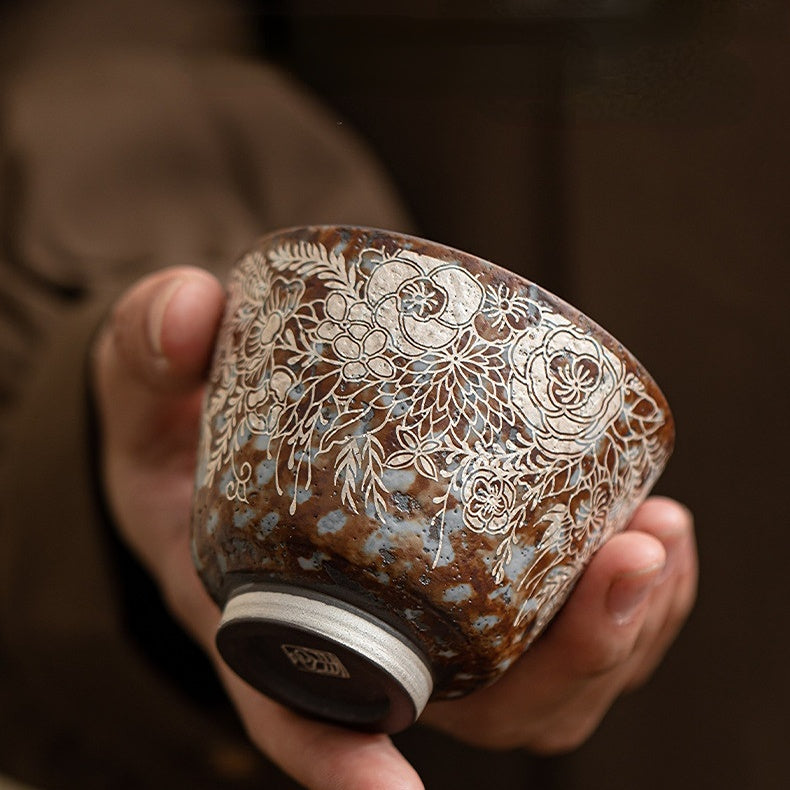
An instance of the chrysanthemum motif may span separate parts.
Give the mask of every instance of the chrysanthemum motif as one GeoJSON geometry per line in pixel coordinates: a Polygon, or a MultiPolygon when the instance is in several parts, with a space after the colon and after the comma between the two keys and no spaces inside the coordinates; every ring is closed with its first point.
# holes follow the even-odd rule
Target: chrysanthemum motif
{"type": "Polygon", "coordinates": [[[367,283],[366,298],[372,310],[376,324],[387,332],[395,348],[410,356],[419,356],[429,349],[444,348],[454,341],[462,329],[471,325],[483,302],[484,292],[482,286],[467,272],[459,266],[402,251],[395,257],[383,258],[373,271],[367,283]]]}
{"type": "Polygon", "coordinates": [[[507,396],[505,362],[501,349],[496,345],[482,342],[476,334],[470,331],[465,333],[454,343],[447,347],[424,353],[407,368],[412,383],[406,388],[412,398],[412,416],[418,420],[426,418],[430,424],[456,425],[463,423],[478,436],[501,431],[503,412],[507,410],[507,396]]]}

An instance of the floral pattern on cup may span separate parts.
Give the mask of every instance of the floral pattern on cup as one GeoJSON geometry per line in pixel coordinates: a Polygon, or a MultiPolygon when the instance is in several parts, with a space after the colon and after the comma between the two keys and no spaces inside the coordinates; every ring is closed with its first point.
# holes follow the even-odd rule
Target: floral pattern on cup
{"type": "Polygon", "coordinates": [[[350,514],[364,513],[385,520],[392,501],[384,479],[390,470],[406,470],[440,485],[427,517],[438,540],[431,568],[439,562],[451,513],[461,513],[462,528],[496,542],[487,567],[497,585],[518,571],[517,586],[524,600],[513,625],[531,620],[531,640],[562,603],[589,557],[625,520],[664,465],[670,448],[657,436],[668,417],[635,373],[581,321],[574,323],[536,289],[508,277],[477,279],[464,266],[407,249],[367,248],[348,260],[342,251],[313,241],[284,242],[248,254],[236,268],[230,287],[229,306],[205,410],[200,453],[201,486],[211,486],[218,475],[230,475],[226,497],[245,502],[252,469],[234,459],[251,436],[273,462],[273,483],[279,495],[291,491],[290,514],[299,509],[298,492],[310,488],[314,464],[333,468],[340,506],[350,514]]]}
{"type": "Polygon", "coordinates": [[[601,437],[623,409],[625,372],[624,364],[610,351],[566,320],[557,316],[544,322],[542,327],[523,334],[514,345],[511,352],[514,375],[511,385],[511,393],[513,400],[535,431],[536,439],[547,453],[558,456],[574,455],[582,452],[601,437]]]}
{"type": "Polygon", "coordinates": [[[472,531],[498,534],[508,530],[510,518],[516,502],[517,493],[512,481],[505,476],[498,475],[489,470],[479,470],[470,476],[464,485],[463,496],[467,525],[472,531]]]}
{"type": "MultiPolygon", "coordinates": [[[[366,297],[374,312],[376,322],[388,333],[394,347],[411,356],[419,356],[429,349],[445,348],[455,341],[463,328],[469,327],[480,309],[484,296],[483,288],[467,271],[456,265],[439,265],[427,267],[418,259],[386,256],[382,251],[378,257],[378,266],[373,269],[366,286],[366,297]]],[[[368,251],[367,263],[376,262],[376,251],[368,251]]]]}

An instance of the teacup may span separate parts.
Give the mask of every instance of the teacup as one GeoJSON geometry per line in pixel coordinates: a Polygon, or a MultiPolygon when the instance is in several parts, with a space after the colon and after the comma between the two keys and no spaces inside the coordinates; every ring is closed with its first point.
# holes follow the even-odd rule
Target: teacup
{"type": "Polygon", "coordinates": [[[428,241],[376,229],[318,226],[283,230],[264,238],[235,266],[204,407],[193,515],[193,553],[203,583],[224,611],[216,642],[227,663],[256,688],[304,713],[362,729],[395,732],[414,722],[429,699],[455,698],[496,680],[526,650],[560,608],[595,550],[625,525],[660,474],[671,452],[674,430],[666,400],[640,364],[618,342],[581,313],[531,282],[474,256],[428,241]]]}

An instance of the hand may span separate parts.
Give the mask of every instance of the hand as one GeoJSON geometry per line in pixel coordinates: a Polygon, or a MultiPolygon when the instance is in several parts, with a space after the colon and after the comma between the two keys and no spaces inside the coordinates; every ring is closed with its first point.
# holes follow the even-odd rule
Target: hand
{"type": "MultiPolygon", "coordinates": [[[[223,289],[212,276],[195,268],[165,270],[141,281],[122,296],[98,340],[93,360],[94,382],[101,429],[102,470],[105,490],[120,533],[157,581],[171,611],[209,654],[254,743],[297,781],[314,790],[371,788],[407,790],[423,787],[417,775],[386,736],[361,734],[304,719],[254,691],[225,666],[213,645],[220,614],[198,579],[189,550],[189,524],[197,431],[203,383],[224,301],[223,289]]],[[[620,692],[643,679],[658,662],[690,609],[695,588],[695,564],[690,515],[670,500],[652,500],[638,512],[628,532],[613,539],[599,551],[557,621],[504,678],[490,688],[459,701],[430,705],[424,719],[462,739],[493,747],[525,746],[546,752],[571,747],[588,735],[620,692]],[[628,607],[629,599],[640,599],[635,607],[628,607]]]]}
{"type": "Polygon", "coordinates": [[[653,496],[640,507],[625,532],[613,537],[597,552],[562,610],[544,633],[495,685],[457,701],[431,704],[422,719],[469,743],[489,748],[525,747],[537,753],[556,754],[576,748],[590,736],[617,697],[643,683],[657,666],[691,611],[696,596],[697,561],[691,513],[672,500],[653,496]]]}
{"type": "Polygon", "coordinates": [[[169,609],[209,654],[254,743],[300,783],[315,790],[384,788],[421,789],[420,779],[386,736],[361,734],[307,720],[264,697],[235,676],[221,661],[213,642],[221,614],[204,589],[194,569],[189,548],[189,521],[203,375],[208,363],[224,301],[223,289],[213,277],[197,269],[166,270],[141,281],[122,297],[97,342],[93,363],[95,393],[101,428],[102,469],[106,494],[120,533],[158,583],[169,609]]]}

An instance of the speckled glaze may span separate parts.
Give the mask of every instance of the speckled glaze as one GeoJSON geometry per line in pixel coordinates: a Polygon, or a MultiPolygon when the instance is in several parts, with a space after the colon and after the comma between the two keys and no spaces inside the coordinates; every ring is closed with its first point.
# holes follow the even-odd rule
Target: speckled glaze
{"type": "Polygon", "coordinates": [[[220,606],[242,585],[259,582],[313,589],[365,609],[406,635],[428,657],[434,676],[434,699],[458,696],[496,679],[532,642],[562,604],[594,551],[625,524],[660,474],[672,449],[673,423],[665,399],[641,366],[619,343],[575,309],[531,283],[488,262],[435,243],[379,230],[337,227],[309,227],[281,231],[264,238],[235,267],[206,400],[199,454],[193,525],[193,552],[202,580],[220,606]]]}

